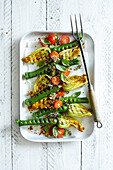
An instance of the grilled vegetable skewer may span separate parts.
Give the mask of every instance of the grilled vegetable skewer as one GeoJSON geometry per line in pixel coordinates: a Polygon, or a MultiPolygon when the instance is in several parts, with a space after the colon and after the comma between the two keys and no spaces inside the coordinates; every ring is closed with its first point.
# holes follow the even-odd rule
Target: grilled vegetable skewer
{"type": "Polygon", "coordinates": [[[80,131],[83,132],[84,128],[85,127],[82,127],[81,123],[77,120],[73,118],[67,117],[63,117],[62,115],[62,117],[57,119],[55,118],[40,118],[25,120],[16,120],[16,122],[19,126],[23,126],[36,125],[54,125],[58,123],[58,127],[63,128],[68,128],[72,126],[76,128],[80,131]]]}
{"type": "Polygon", "coordinates": [[[36,117],[40,117],[47,114],[57,112],[64,112],[68,111],[69,107],[69,106],[62,105],[59,109],[46,110],[42,109],[44,110],[40,110],[38,111],[33,113],[33,115],[36,119],[36,117]]]}
{"type": "Polygon", "coordinates": [[[77,96],[77,98],[73,97],[61,97],[60,100],[64,103],[70,103],[68,104],[75,103],[88,103],[89,102],[87,97],[78,98],[77,96]]]}
{"type": "Polygon", "coordinates": [[[33,98],[27,99],[25,100],[25,104],[28,106],[30,106],[35,103],[46,97],[47,97],[52,93],[58,92],[60,89],[60,88],[56,86],[55,85],[52,89],[43,91],[32,97],[33,98]]]}
{"type": "Polygon", "coordinates": [[[75,47],[79,45],[77,41],[75,41],[75,40],[67,44],[57,47],[53,48],[52,51],[56,51],[60,52],[64,50],[69,49],[73,47],[75,47]]]}
{"type": "MultiPolygon", "coordinates": [[[[48,63],[50,64],[46,65],[43,67],[37,70],[30,72],[25,72],[25,78],[28,79],[39,76],[40,75],[46,74],[51,75],[52,73],[52,68],[54,64],[55,63],[48,63]]],[[[69,61],[69,66],[76,65],[78,65],[80,62],[77,58],[69,61]]]]}
{"type": "Polygon", "coordinates": [[[36,118],[36,119],[22,120],[16,120],[16,122],[19,126],[23,126],[34,125],[52,125],[57,124],[57,119],[49,118],[36,118]]]}

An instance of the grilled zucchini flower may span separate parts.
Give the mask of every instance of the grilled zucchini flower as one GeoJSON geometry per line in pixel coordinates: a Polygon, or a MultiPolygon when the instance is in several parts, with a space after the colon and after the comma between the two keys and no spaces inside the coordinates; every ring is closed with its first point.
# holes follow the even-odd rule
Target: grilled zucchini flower
{"type": "Polygon", "coordinates": [[[58,118],[58,127],[61,128],[65,128],[74,127],[80,131],[83,132],[84,128],[85,127],[82,127],[81,123],[77,120],[73,118],[69,117],[63,117],[63,116],[60,118],[58,118]]]}
{"type": "Polygon", "coordinates": [[[61,59],[65,59],[69,61],[73,59],[77,56],[78,56],[78,55],[80,52],[80,48],[78,46],[70,49],[68,49],[63,51],[59,53],[59,55],[61,59]]]}
{"type": "Polygon", "coordinates": [[[79,117],[92,116],[92,113],[89,111],[88,110],[85,106],[82,105],[77,103],[72,103],[74,104],[70,104],[68,112],[68,115],[71,117],[79,117]]]}
{"type": "Polygon", "coordinates": [[[28,56],[24,58],[22,58],[23,61],[30,64],[38,63],[42,61],[46,61],[44,62],[48,61],[48,60],[50,57],[49,53],[50,55],[51,51],[49,47],[42,47],[44,48],[40,48],[36,50],[31,54],[28,56]]]}
{"type": "Polygon", "coordinates": [[[66,91],[71,91],[76,89],[86,84],[87,82],[87,78],[86,74],[81,75],[83,76],[78,76],[76,75],[68,77],[66,79],[63,84],[63,89],[66,91]]]}
{"type": "Polygon", "coordinates": [[[32,94],[30,95],[33,96],[38,93],[46,89],[49,83],[50,85],[51,81],[51,77],[47,75],[42,75],[41,77],[37,78],[37,79],[34,85],[34,89],[32,94]]]}

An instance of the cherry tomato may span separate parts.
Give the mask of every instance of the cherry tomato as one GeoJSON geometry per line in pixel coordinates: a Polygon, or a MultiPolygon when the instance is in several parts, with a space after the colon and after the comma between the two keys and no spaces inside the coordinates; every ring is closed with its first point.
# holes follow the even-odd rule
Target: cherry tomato
{"type": "Polygon", "coordinates": [[[70,73],[70,71],[66,70],[68,71],[63,72],[64,74],[64,75],[68,77],[70,73]]]}
{"type": "Polygon", "coordinates": [[[64,34],[61,38],[61,43],[63,44],[67,44],[71,41],[70,40],[69,36],[65,35],[64,34]]]}
{"type": "Polygon", "coordinates": [[[60,76],[54,76],[56,77],[52,77],[51,81],[54,85],[58,85],[61,81],[61,80],[60,76]]]}
{"type": "Polygon", "coordinates": [[[57,92],[57,96],[55,97],[63,97],[65,93],[66,92],[62,89],[57,92]]]}
{"type": "Polygon", "coordinates": [[[52,137],[53,135],[53,125],[49,130],[49,133],[52,137]]]}
{"type": "Polygon", "coordinates": [[[54,35],[49,35],[47,39],[52,43],[50,44],[54,44],[56,39],[56,36],[54,35]]]}
{"type": "Polygon", "coordinates": [[[56,100],[54,103],[54,108],[58,109],[59,108],[62,106],[63,102],[59,100],[56,100]]]}
{"type": "MultiPolygon", "coordinates": [[[[66,131],[62,128],[58,128],[58,133],[57,138],[62,138],[64,136],[65,132],[66,131]]],[[[53,125],[49,130],[49,133],[52,137],[53,135],[53,125]]]]}
{"type": "Polygon", "coordinates": [[[40,38],[40,42],[43,47],[48,47],[48,44],[44,44],[42,41],[42,39],[47,39],[45,38],[40,38]]]}
{"type": "Polygon", "coordinates": [[[50,54],[51,59],[57,61],[59,58],[59,53],[55,51],[52,51],[50,54]]]}
{"type": "Polygon", "coordinates": [[[57,138],[62,138],[64,136],[65,132],[66,131],[62,128],[58,128],[58,133],[57,138]]]}

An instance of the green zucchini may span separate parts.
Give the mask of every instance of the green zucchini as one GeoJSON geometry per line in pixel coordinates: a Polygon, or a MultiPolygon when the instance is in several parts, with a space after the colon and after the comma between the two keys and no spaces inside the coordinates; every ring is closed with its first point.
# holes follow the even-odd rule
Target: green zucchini
{"type": "Polygon", "coordinates": [[[78,58],[76,58],[69,61],[69,66],[77,65],[80,64],[80,60],[79,62],[78,58]]]}
{"type": "Polygon", "coordinates": [[[46,65],[43,67],[37,70],[30,72],[25,72],[25,78],[28,79],[39,76],[40,75],[46,74],[51,75],[52,71],[52,68],[51,68],[53,64],[54,63],[49,63],[51,64],[46,65]]]}
{"type": "MultiPolygon", "coordinates": [[[[30,72],[25,72],[25,78],[28,79],[39,76],[40,75],[46,74],[51,75],[52,75],[52,69],[53,71],[52,66],[55,64],[53,63],[48,63],[50,64],[46,65],[43,67],[37,70],[30,72]]],[[[78,65],[80,62],[77,58],[69,61],[69,66],[76,65],[78,65]]]]}
{"type": "Polygon", "coordinates": [[[47,114],[51,113],[60,112],[64,112],[68,111],[69,106],[62,105],[59,109],[45,110],[46,109],[40,110],[38,111],[33,113],[33,115],[36,119],[36,117],[40,117],[47,114]]]}
{"type": "Polygon", "coordinates": [[[47,90],[41,92],[29,99],[27,99],[25,100],[25,104],[30,107],[31,105],[39,101],[44,98],[49,96],[51,94],[59,91],[61,89],[57,86],[55,86],[51,89],[47,90]]]}
{"type": "Polygon", "coordinates": [[[74,97],[61,97],[60,100],[64,103],[70,103],[68,104],[75,103],[88,103],[89,102],[87,97],[76,98],[74,97]]]}
{"type": "Polygon", "coordinates": [[[17,125],[22,126],[35,125],[53,125],[57,124],[57,119],[53,118],[55,119],[51,118],[36,118],[36,119],[22,120],[16,120],[17,125]]]}
{"type": "Polygon", "coordinates": [[[80,44],[75,40],[69,43],[58,47],[52,48],[52,51],[56,51],[60,52],[64,50],[70,49],[70,48],[78,46],[80,44]]]}

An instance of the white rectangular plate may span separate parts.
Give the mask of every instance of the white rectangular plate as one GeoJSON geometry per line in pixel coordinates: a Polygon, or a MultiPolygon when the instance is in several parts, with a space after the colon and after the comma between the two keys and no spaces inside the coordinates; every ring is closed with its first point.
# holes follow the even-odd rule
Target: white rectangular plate
{"type": "MultiPolygon", "coordinates": [[[[52,33],[52,34],[56,34],[60,37],[64,34],[68,34],[70,38],[70,41],[74,40],[70,32],[49,32],[45,31],[47,32],[30,32],[23,36],[20,42],[20,119],[23,120],[32,118],[32,114],[29,111],[27,107],[24,103],[25,99],[30,97],[26,95],[29,93],[27,92],[33,90],[33,86],[36,79],[37,78],[33,78],[29,80],[25,80],[23,77],[24,73],[28,71],[33,71],[38,68],[36,64],[32,65],[23,62],[21,59],[32,53],[36,49],[41,47],[40,43],[39,42],[39,38],[44,37],[52,33]]],[[[62,138],[50,138],[46,137],[43,135],[39,135],[40,131],[40,126],[36,126],[32,129],[34,130],[29,130],[29,127],[20,127],[20,130],[23,137],[28,140],[34,142],[57,142],[76,141],[80,141],[89,137],[92,133],[94,129],[94,125],[93,116],[91,117],[86,117],[77,119],[83,124],[81,125],[85,127],[85,129],[83,132],[79,132],[78,130],[74,128],[70,128],[72,132],[72,136],[66,136],[62,138]]],[[[94,84],[94,43],[92,38],[88,34],[84,34],[85,50],[84,48],[85,57],[90,77],[92,84],[94,84]]],[[[85,86],[73,91],[80,91],[82,92],[80,96],[81,97],[88,97],[88,89],[86,84],[85,86]]],[[[83,63],[81,69],[74,71],[74,68],[78,67],[77,66],[73,66],[73,70],[71,74],[69,75],[82,75],[84,74],[83,63]]],[[[90,108],[90,104],[83,104],[88,108],[90,108]]],[[[69,96],[69,95],[74,92],[70,92],[67,96],[69,96]]]]}

